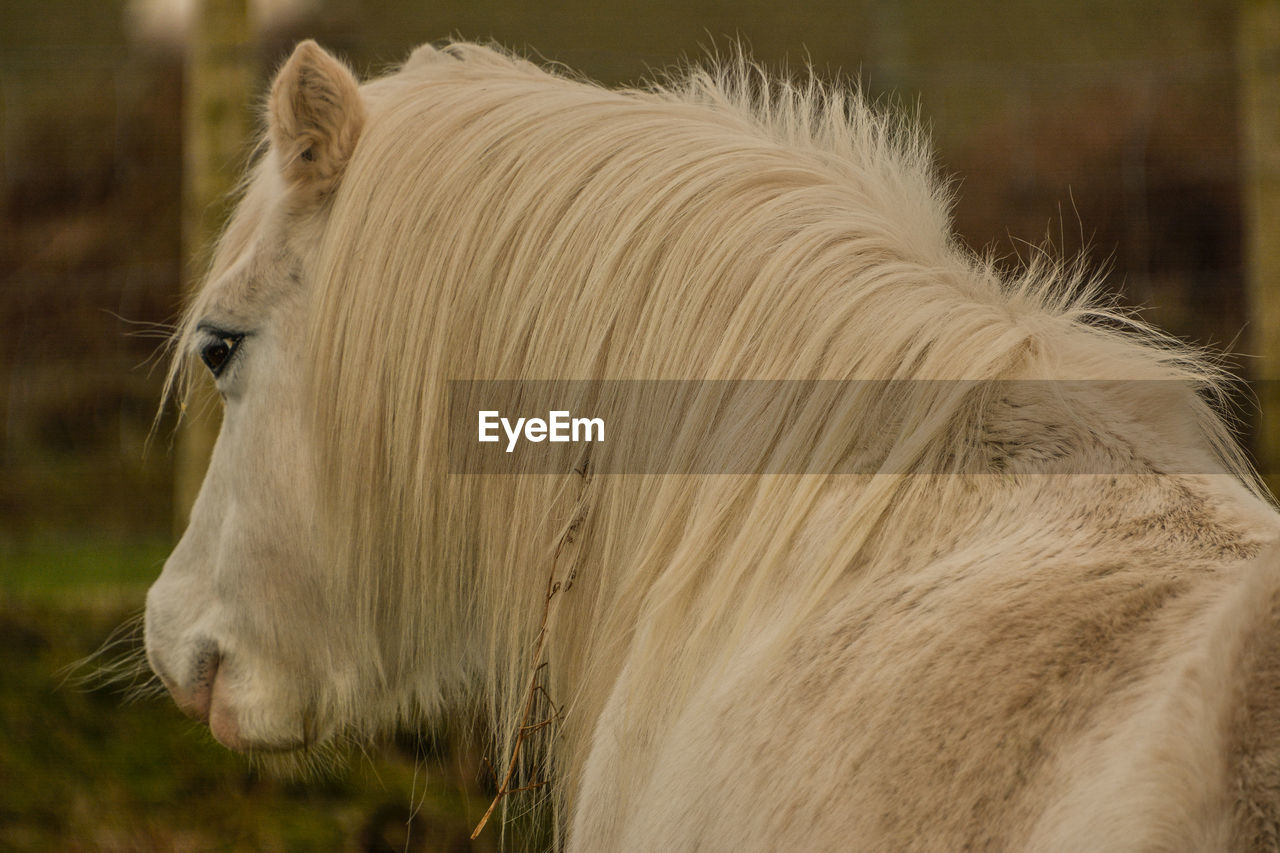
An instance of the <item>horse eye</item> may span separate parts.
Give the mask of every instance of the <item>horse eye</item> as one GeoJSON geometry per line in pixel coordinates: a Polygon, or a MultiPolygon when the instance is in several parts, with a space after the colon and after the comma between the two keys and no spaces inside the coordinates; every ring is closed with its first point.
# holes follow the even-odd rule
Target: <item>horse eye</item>
{"type": "Polygon", "coordinates": [[[223,371],[238,347],[240,342],[240,337],[222,336],[204,346],[200,352],[201,359],[209,369],[215,378],[219,377],[223,371]]]}

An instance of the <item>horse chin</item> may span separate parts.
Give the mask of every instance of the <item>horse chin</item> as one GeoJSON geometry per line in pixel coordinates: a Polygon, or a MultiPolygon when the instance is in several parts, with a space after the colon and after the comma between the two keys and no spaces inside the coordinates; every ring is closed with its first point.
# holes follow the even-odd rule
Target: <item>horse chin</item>
{"type": "Polygon", "coordinates": [[[214,738],[225,747],[239,753],[257,755],[285,754],[305,751],[320,743],[323,739],[304,734],[272,736],[256,733],[248,734],[242,733],[234,713],[226,711],[215,705],[211,713],[209,721],[209,729],[214,738]]]}
{"type": "Polygon", "coordinates": [[[247,754],[272,753],[287,753],[305,749],[310,745],[306,737],[263,738],[242,734],[235,714],[221,706],[215,705],[211,711],[208,725],[213,737],[224,746],[234,751],[247,754]]]}
{"type": "Polygon", "coordinates": [[[236,752],[257,755],[284,754],[304,751],[328,739],[325,727],[319,724],[313,710],[283,715],[269,712],[254,713],[254,709],[239,706],[226,695],[220,681],[215,683],[206,721],[213,737],[224,746],[236,752]],[[283,716],[290,722],[283,725],[279,723],[279,716],[283,716]]]}

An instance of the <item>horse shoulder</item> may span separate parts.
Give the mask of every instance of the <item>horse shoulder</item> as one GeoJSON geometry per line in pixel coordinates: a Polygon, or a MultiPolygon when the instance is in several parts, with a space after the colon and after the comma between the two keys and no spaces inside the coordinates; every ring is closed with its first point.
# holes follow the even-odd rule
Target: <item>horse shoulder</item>
{"type": "Polygon", "coordinates": [[[668,726],[647,735],[651,759],[636,763],[636,744],[615,736],[638,697],[620,698],[595,745],[612,744],[597,766],[598,803],[628,802],[628,809],[591,808],[575,849],[781,849],[953,849],[1112,850],[1121,838],[1125,850],[1274,849],[1280,792],[1280,561],[1279,550],[1214,570],[1163,568],[1084,558],[1030,567],[1014,553],[1001,560],[942,561],[929,569],[858,589],[795,637],[787,654],[771,656],[748,644],[713,669],[668,726]]]}

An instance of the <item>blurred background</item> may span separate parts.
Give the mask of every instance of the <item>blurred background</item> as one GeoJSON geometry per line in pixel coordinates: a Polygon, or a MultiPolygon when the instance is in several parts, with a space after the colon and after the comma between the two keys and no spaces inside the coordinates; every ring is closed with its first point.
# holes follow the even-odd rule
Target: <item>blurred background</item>
{"type": "MultiPolygon", "coordinates": [[[[279,0],[250,4],[231,45],[209,51],[192,42],[200,0],[6,0],[0,7],[0,601],[0,849],[166,850],[171,849],[470,849],[466,832],[487,803],[486,782],[460,734],[417,733],[308,785],[281,782],[228,755],[163,700],[124,708],[113,689],[61,680],[60,669],[96,648],[141,604],[183,518],[183,443],[168,412],[152,434],[164,371],[156,356],[223,210],[216,200],[244,166],[268,77],[300,37],[315,37],[367,77],[389,70],[416,44],[451,37],[491,40],[609,84],[630,83],[738,40],[764,64],[858,79],[868,92],[918,110],[933,134],[940,170],[955,180],[957,229],[967,243],[1014,259],[1048,239],[1061,254],[1086,253],[1124,303],[1183,339],[1227,351],[1251,378],[1275,376],[1267,283],[1280,273],[1265,235],[1280,233],[1275,171],[1280,165],[1280,13],[1279,0],[840,0],[695,0],[643,2],[469,0],[279,0]],[[232,129],[229,142],[199,128],[206,119],[232,129]],[[415,774],[416,755],[435,750],[429,774],[415,774]]],[[[235,16],[245,2],[209,2],[213,18],[235,16]]],[[[475,849],[493,849],[491,829],[475,849]]]]}

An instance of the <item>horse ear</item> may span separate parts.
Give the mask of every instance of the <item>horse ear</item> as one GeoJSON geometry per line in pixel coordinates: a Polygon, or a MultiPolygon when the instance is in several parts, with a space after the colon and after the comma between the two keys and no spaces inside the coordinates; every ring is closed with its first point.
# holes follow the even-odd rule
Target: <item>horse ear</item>
{"type": "Polygon", "coordinates": [[[319,202],[336,188],[355,147],[367,115],[355,78],[348,68],[312,40],[300,42],[272,83],[268,110],[269,136],[284,178],[299,203],[305,206],[319,202]]]}

